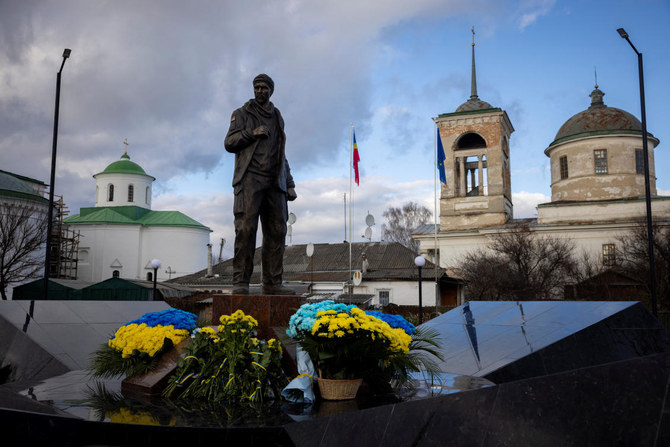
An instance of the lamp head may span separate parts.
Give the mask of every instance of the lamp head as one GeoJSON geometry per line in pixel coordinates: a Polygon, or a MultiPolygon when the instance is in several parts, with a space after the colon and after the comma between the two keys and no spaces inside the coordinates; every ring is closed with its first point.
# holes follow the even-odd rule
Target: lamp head
{"type": "Polygon", "coordinates": [[[66,59],[70,56],[71,50],[66,48],[63,53],[63,58],[66,59]]]}
{"type": "Polygon", "coordinates": [[[424,266],[426,262],[425,258],[422,256],[417,256],[414,261],[416,266],[420,268],[424,266]]]}
{"type": "Polygon", "coordinates": [[[617,31],[620,35],[622,38],[627,39],[629,36],[627,32],[622,28],[618,28],[617,31]]]}
{"type": "Polygon", "coordinates": [[[153,259],[150,264],[153,269],[157,269],[161,267],[161,261],[157,259],[153,259]]]}

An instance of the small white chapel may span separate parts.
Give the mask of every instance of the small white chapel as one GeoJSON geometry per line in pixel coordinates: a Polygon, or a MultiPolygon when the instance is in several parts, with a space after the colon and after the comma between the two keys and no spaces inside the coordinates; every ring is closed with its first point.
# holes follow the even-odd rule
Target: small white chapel
{"type": "Polygon", "coordinates": [[[77,279],[89,282],[98,282],[114,277],[129,279],[153,280],[154,270],[151,265],[151,260],[158,259],[162,265],[157,271],[157,280],[164,280],[193,273],[207,267],[209,236],[211,229],[179,211],[155,211],[151,210],[153,176],[147,174],[141,166],[131,160],[126,149],[119,160],[110,164],[102,171],[92,176],[96,182],[94,207],[82,208],[79,213],[68,217],[62,222],[70,228],[80,232],[77,279]]]}

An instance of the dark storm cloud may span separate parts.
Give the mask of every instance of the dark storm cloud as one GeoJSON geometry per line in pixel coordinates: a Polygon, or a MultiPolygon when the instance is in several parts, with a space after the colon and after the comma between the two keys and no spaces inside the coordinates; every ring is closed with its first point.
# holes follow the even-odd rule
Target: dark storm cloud
{"type": "MultiPolygon", "coordinates": [[[[337,155],[348,152],[349,123],[365,130],[372,118],[371,103],[376,86],[371,74],[378,55],[381,32],[411,17],[449,13],[450,2],[436,0],[388,1],[381,10],[377,5],[351,1],[277,1],[249,0],[244,2],[214,1],[31,1],[1,2],[0,9],[0,168],[44,180],[49,177],[56,72],[60,66],[63,48],[72,48],[72,54],[65,64],[62,81],[56,193],[64,195],[74,213],[82,206],[91,206],[92,175],[123,154],[123,140],[128,138],[130,156],[159,180],[156,190],[170,191],[160,185],[190,173],[206,175],[219,165],[231,162],[222,145],[232,111],[252,97],[251,79],[260,72],[271,74],[277,86],[272,99],[286,117],[290,159],[293,169],[326,167],[337,155]]],[[[407,138],[408,133],[398,129],[398,135],[407,138]]]]}

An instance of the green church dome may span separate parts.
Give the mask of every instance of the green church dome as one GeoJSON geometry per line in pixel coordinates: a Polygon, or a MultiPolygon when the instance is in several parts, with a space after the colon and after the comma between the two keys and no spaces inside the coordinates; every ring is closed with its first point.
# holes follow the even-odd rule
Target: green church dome
{"type": "Polygon", "coordinates": [[[142,175],[150,177],[144,170],[141,166],[134,162],[130,161],[130,156],[125,153],[121,156],[121,159],[110,164],[101,172],[93,176],[94,178],[98,175],[103,174],[135,174],[142,175]]]}

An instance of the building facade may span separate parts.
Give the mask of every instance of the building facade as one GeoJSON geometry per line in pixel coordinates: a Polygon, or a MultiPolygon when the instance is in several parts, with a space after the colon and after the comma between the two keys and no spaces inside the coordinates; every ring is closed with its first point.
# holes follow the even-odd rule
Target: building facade
{"type": "Polygon", "coordinates": [[[181,274],[190,274],[207,266],[207,247],[211,230],[195,220],[178,211],[152,211],[151,206],[153,177],[147,174],[141,166],[131,161],[126,151],[121,159],[110,164],[101,172],[92,176],[96,180],[95,207],[81,208],[80,213],[67,218],[63,221],[68,227],[79,231],[81,235],[78,252],[78,279],[90,282],[98,282],[114,277],[149,280],[153,279],[152,259],[160,259],[162,266],[157,272],[159,281],[181,274]]]}
{"type": "MultiPolygon", "coordinates": [[[[479,99],[476,92],[473,43],[472,97],[453,112],[440,115],[435,119],[445,151],[445,170],[448,186],[442,185],[440,201],[440,224],[436,233],[433,225],[425,225],[415,230],[413,237],[419,241],[421,253],[446,268],[456,268],[468,253],[486,249],[492,236],[522,223],[538,234],[556,238],[568,238],[573,240],[578,251],[583,251],[606,266],[616,264],[618,240],[639,225],[646,215],[644,164],[641,123],[635,116],[623,110],[605,105],[604,94],[596,85],[592,93],[590,106],[567,120],[559,129],[554,139],[544,151],[551,161],[551,201],[537,206],[537,219],[514,219],[512,211],[509,140],[513,127],[505,112],[479,99]]],[[[652,211],[655,223],[666,226],[670,220],[670,197],[657,196],[654,160],[654,150],[660,141],[648,133],[648,145],[652,211]]]]}

